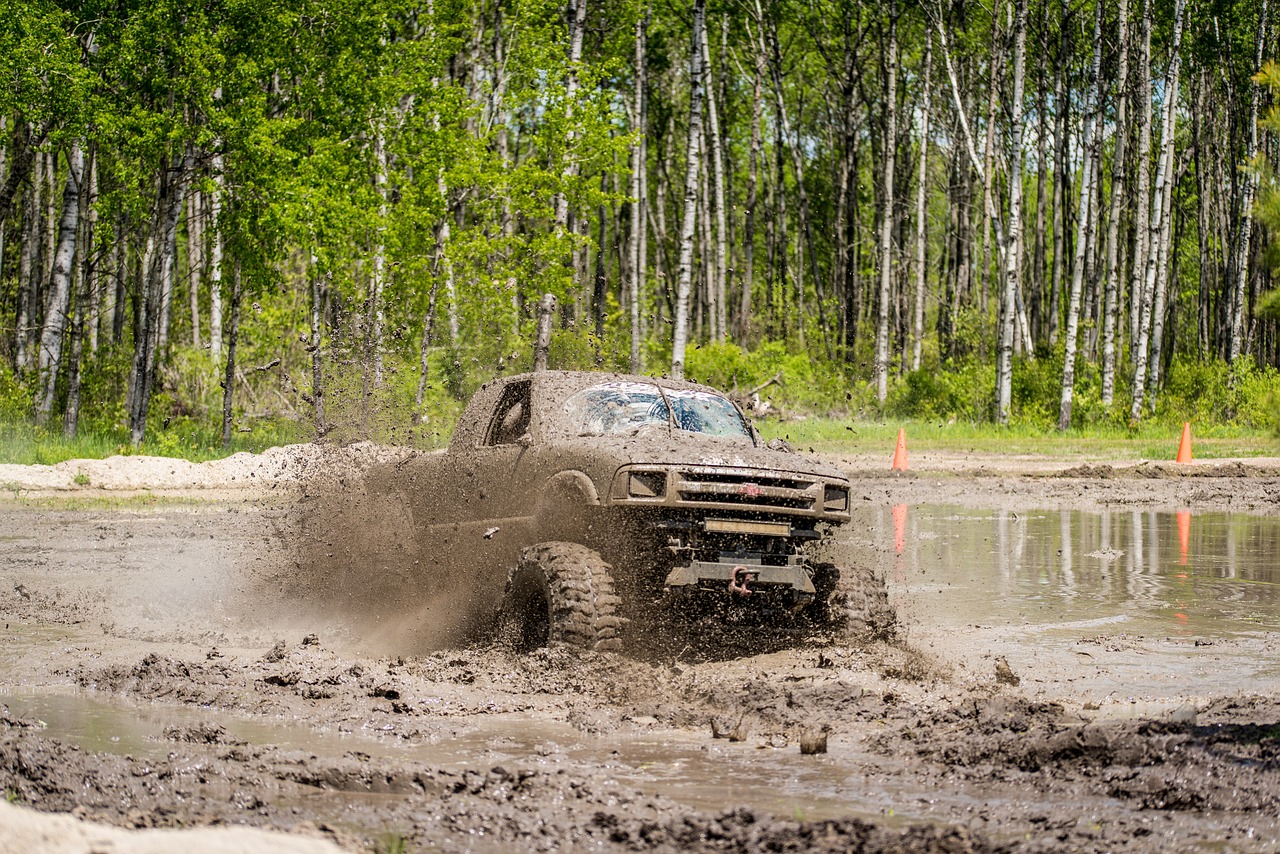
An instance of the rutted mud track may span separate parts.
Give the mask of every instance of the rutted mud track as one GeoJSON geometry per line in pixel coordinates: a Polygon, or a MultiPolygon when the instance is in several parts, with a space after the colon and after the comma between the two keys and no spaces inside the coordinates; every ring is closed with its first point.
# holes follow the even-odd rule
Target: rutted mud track
{"type": "MultiPolygon", "coordinates": [[[[851,649],[816,638],[801,646],[730,652],[688,647],[636,658],[552,648],[521,656],[493,644],[404,655],[388,649],[389,627],[306,606],[303,588],[287,583],[292,499],[250,497],[197,504],[60,509],[12,503],[0,507],[0,689],[15,709],[0,719],[0,788],[22,805],[132,827],[244,824],[325,837],[357,851],[407,843],[410,850],[776,850],[963,851],[1276,849],[1280,841],[1280,701],[1246,684],[1223,696],[1166,697],[1160,712],[1117,719],[1070,698],[1074,672],[1009,675],[959,639],[908,626],[905,641],[851,649]],[[159,720],[139,741],[111,749],[111,728],[44,726],[18,710],[50,699],[159,720]],[[801,756],[798,742],[826,737],[827,755],[801,756]]],[[[959,497],[980,505],[1010,494],[1075,507],[1111,501],[1130,507],[1138,478],[1074,471],[1067,477],[859,479],[865,507],[959,497]]],[[[1274,511],[1275,474],[1256,470],[1253,477],[1141,478],[1149,506],[1182,505],[1193,488],[1205,508],[1274,511]]],[[[1258,650],[1275,650],[1277,635],[1260,631],[1258,650]]]]}

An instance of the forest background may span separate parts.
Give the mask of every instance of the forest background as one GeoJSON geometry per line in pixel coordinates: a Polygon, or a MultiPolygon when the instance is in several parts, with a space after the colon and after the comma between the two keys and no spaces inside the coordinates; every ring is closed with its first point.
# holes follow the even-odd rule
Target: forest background
{"type": "Polygon", "coordinates": [[[551,366],[685,375],[730,390],[757,413],[1056,430],[1130,431],[1194,419],[1202,430],[1280,431],[1280,291],[1274,287],[1280,194],[1271,165],[1280,161],[1278,15],[1269,0],[888,0],[425,0],[202,0],[0,0],[0,457],[144,451],[197,457],[319,436],[441,445],[471,390],[494,375],[529,369],[539,298],[558,297],[551,366]]]}

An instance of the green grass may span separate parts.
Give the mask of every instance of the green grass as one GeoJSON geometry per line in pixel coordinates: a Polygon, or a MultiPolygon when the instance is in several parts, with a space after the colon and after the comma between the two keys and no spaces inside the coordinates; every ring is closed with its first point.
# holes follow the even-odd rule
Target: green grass
{"type": "Polygon", "coordinates": [[[178,428],[151,433],[139,447],[133,447],[125,431],[98,431],[83,428],[74,439],[64,439],[60,431],[42,430],[28,423],[0,423],[0,463],[51,465],[73,459],[102,459],[116,455],[148,455],[183,458],[196,462],[219,459],[241,451],[258,452],[270,447],[308,440],[301,430],[292,424],[262,426],[249,433],[233,433],[231,449],[223,448],[220,435],[212,429],[198,429],[185,424],[178,428]]]}
{"type": "MultiPolygon", "coordinates": [[[[908,420],[871,421],[812,416],[799,420],[762,419],[756,423],[765,438],[785,437],[798,449],[837,454],[878,453],[891,456],[899,427],[906,429],[909,450],[1012,455],[1099,461],[1173,460],[1183,425],[1149,421],[1132,430],[1124,426],[1098,425],[1062,432],[1021,425],[1001,428],[991,424],[908,420]]],[[[0,424],[0,463],[53,464],[71,459],[99,459],[115,455],[141,454],[182,458],[197,462],[222,458],[239,451],[258,452],[271,447],[310,439],[295,425],[264,426],[249,434],[235,434],[231,450],[222,449],[220,438],[209,432],[180,430],[160,431],[138,448],[131,447],[124,434],[83,431],[75,440],[64,440],[59,432],[42,431],[28,424],[0,424]]],[[[1193,425],[1193,448],[1196,459],[1280,456],[1280,440],[1267,431],[1231,425],[1193,425]]]]}
{"type": "MultiPolygon", "coordinates": [[[[967,422],[941,423],[930,421],[870,421],[823,418],[810,418],[798,421],[759,420],[757,426],[766,438],[783,437],[799,449],[831,453],[883,453],[888,460],[892,455],[899,427],[905,429],[909,451],[965,452],[1104,461],[1174,460],[1183,425],[1146,422],[1134,430],[1123,427],[1097,426],[1063,432],[1040,430],[1023,426],[1001,428],[991,424],[975,424],[967,422]]],[[[1192,424],[1193,452],[1196,459],[1280,456],[1280,441],[1268,432],[1232,426],[1207,426],[1202,433],[1192,424]]]]}
{"type": "Polygon", "coordinates": [[[87,511],[132,511],[204,506],[225,503],[225,499],[183,495],[179,496],[157,495],[147,492],[120,496],[108,493],[101,495],[61,495],[44,493],[39,495],[29,495],[25,489],[15,489],[6,484],[0,495],[0,503],[7,506],[41,510],[68,511],[74,512],[87,511]]]}

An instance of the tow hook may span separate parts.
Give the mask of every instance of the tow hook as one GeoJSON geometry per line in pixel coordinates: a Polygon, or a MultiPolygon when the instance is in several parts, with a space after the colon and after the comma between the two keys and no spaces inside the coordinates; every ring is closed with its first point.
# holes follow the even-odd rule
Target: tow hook
{"type": "Polygon", "coordinates": [[[758,572],[754,572],[742,565],[734,566],[732,577],[729,586],[729,591],[731,595],[743,596],[750,596],[753,592],[748,585],[758,578],[758,572]]]}

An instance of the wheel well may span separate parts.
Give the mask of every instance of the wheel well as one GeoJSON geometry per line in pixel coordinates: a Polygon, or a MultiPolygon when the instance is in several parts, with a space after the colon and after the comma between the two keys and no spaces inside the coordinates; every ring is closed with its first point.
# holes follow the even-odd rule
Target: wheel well
{"type": "Polygon", "coordinates": [[[578,470],[566,470],[553,475],[548,481],[543,496],[557,503],[570,503],[587,506],[596,506],[600,504],[599,495],[595,485],[590,477],[578,470]]]}

